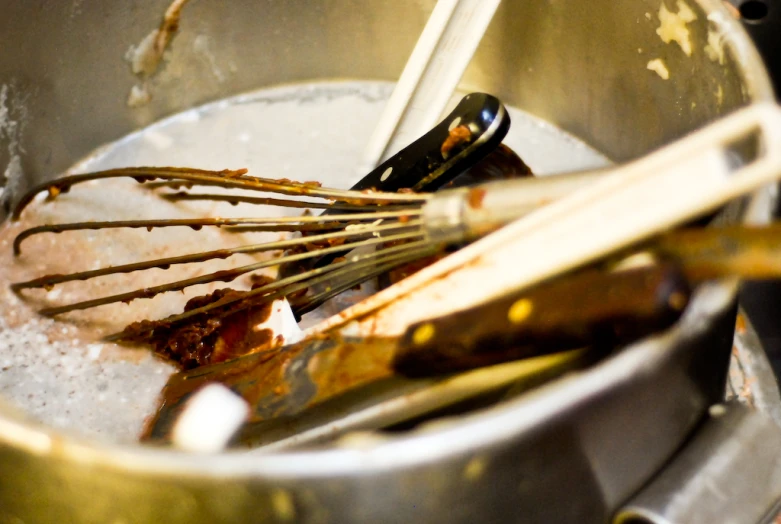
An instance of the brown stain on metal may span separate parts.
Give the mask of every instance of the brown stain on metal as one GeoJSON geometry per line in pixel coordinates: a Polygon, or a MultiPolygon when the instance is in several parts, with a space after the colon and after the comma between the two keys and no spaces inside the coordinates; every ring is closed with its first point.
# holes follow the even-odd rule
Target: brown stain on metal
{"type": "Polygon", "coordinates": [[[467,205],[473,209],[482,209],[483,201],[487,193],[485,189],[481,188],[473,188],[468,192],[467,199],[467,205]]]}
{"type": "MultiPolygon", "coordinates": [[[[241,358],[172,375],[162,392],[158,410],[145,427],[140,437],[142,441],[150,439],[153,431],[160,422],[166,423],[178,414],[178,406],[183,404],[187,397],[195,391],[210,383],[219,383],[227,386],[253,406],[257,405],[261,400],[272,395],[285,394],[289,388],[284,379],[286,369],[290,362],[306,347],[301,343],[283,348],[276,348],[251,354],[241,358]]],[[[253,412],[247,421],[251,422],[259,420],[253,412]]]]}
{"type": "MultiPolygon", "coordinates": [[[[146,361],[151,369],[167,375],[172,369],[157,362],[149,362],[149,348],[131,344],[127,346],[101,342],[103,336],[117,331],[134,320],[146,317],[156,318],[182,308],[187,299],[198,293],[204,294],[217,287],[212,284],[183,292],[163,294],[150,301],[139,301],[129,305],[118,304],[62,315],[54,321],[36,315],[35,308],[57,305],[57,301],[83,300],[124,288],[147,289],[160,283],[161,273],[155,272],[112,275],[93,280],[58,284],[51,295],[40,290],[26,290],[13,296],[8,288],[9,282],[29,280],[32,276],[71,273],[93,263],[110,263],[106,257],[116,255],[120,261],[143,254],[151,259],[181,254],[173,249],[186,250],[207,245],[222,249],[219,255],[228,255],[226,248],[235,246],[236,238],[218,234],[213,229],[195,233],[188,228],[178,229],[166,239],[166,232],[162,229],[149,233],[141,229],[133,231],[125,229],[100,231],[101,243],[84,241],[93,234],[76,231],[58,235],[40,235],[29,240],[22,255],[14,258],[11,248],[15,236],[22,230],[43,223],[54,223],[102,219],[101,211],[107,207],[111,211],[111,202],[91,198],[98,191],[87,184],[79,191],[59,195],[55,205],[33,205],[16,223],[6,222],[0,228],[0,263],[3,289],[0,293],[4,306],[0,310],[0,315],[10,330],[25,326],[26,331],[45,334],[46,340],[41,346],[62,342],[61,346],[51,351],[50,364],[53,373],[65,376],[60,360],[64,357],[77,360],[89,370],[119,361],[131,363],[146,361]],[[99,356],[93,357],[85,347],[87,343],[99,344],[99,356]],[[110,245],[111,251],[103,250],[110,245]]],[[[196,211],[160,200],[145,188],[132,181],[118,179],[101,181],[105,193],[122,194],[127,197],[117,211],[119,219],[134,218],[121,215],[149,207],[177,219],[196,219],[196,211]]],[[[172,280],[190,278],[203,272],[218,269],[212,260],[195,269],[186,265],[173,266],[163,277],[172,280]]],[[[240,254],[237,260],[250,262],[251,257],[240,254]]],[[[255,311],[259,321],[265,316],[255,311]]]]}
{"type": "Polygon", "coordinates": [[[262,421],[258,408],[262,403],[289,393],[299,385],[295,383],[288,383],[286,370],[296,360],[305,365],[308,378],[316,386],[316,393],[302,405],[294,409],[304,409],[357,387],[392,375],[391,364],[396,348],[395,339],[375,339],[346,342],[334,334],[316,339],[330,339],[335,343],[309,358],[301,354],[316,340],[309,339],[287,347],[270,349],[234,360],[172,375],[162,393],[158,411],[145,427],[141,440],[150,440],[153,430],[159,433],[161,428],[172,423],[189,395],[209,383],[219,383],[228,387],[254,407],[249,419],[249,423],[262,421]]]}
{"type": "Polygon", "coordinates": [[[743,385],[740,391],[738,392],[738,396],[746,402],[749,407],[754,408],[755,406],[752,387],[757,381],[757,376],[746,376],[743,385]]]}
{"type": "Polygon", "coordinates": [[[372,382],[393,375],[391,364],[395,351],[395,344],[385,343],[374,344],[370,341],[355,343],[343,343],[321,352],[316,355],[309,361],[307,370],[311,380],[316,386],[317,392],[314,398],[310,401],[310,405],[316,404],[352,388],[372,382]]]}
{"type": "Polygon", "coordinates": [[[219,337],[215,345],[211,360],[214,364],[237,358],[241,356],[262,350],[270,346],[274,341],[274,333],[269,327],[257,330],[252,327],[258,323],[251,320],[253,310],[245,310],[232,317],[228,317],[229,322],[223,324],[219,337]],[[233,317],[244,317],[238,320],[233,317]]]}
{"type": "MultiPolygon", "coordinates": [[[[298,356],[305,347],[301,344],[286,348],[280,348],[273,357],[265,361],[253,371],[250,380],[234,389],[252,406],[258,405],[262,399],[272,396],[278,396],[288,393],[291,389],[285,378],[286,371],[291,362],[298,356]]],[[[250,422],[262,420],[254,411],[249,418],[250,422]]]]}
{"type": "Polygon", "coordinates": [[[290,389],[288,384],[286,382],[275,387],[273,391],[274,395],[279,396],[285,395],[285,394],[289,393],[290,389]]]}
{"type": "Polygon", "coordinates": [[[735,329],[738,334],[745,334],[747,327],[747,323],[745,318],[742,313],[738,313],[736,320],[736,324],[735,329]]]}
{"type": "MultiPolygon", "coordinates": [[[[726,0],[723,0],[722,3],[723,5],[734,19],[739,20],[743,17],[740,12],[733,4],[726,0]]],[[[781,524],[781,520],[777,518],[776,523],[781,524]]]]}

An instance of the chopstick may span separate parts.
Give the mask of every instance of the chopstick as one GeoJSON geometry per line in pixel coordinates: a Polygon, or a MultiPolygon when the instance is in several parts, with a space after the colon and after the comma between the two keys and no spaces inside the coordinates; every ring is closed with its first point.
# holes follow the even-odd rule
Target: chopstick
{"type": "Polygon", "coordinates": [[[361,164],[358,169],[359,176],[374,169],[385,158],[408,145],[438,123],[501,0],[439,0],[435,6],[413,50],[366,147],[361,164]]]}

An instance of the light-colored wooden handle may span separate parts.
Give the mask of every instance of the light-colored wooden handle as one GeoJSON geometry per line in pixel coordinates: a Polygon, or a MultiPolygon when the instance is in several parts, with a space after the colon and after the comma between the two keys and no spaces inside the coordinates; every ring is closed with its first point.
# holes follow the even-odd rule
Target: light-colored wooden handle
{"type": "Polygon", "coordinates": [[[380,162],[408,145],[438,123],[501,0],[439,0],[436,5],[414,49],[367,145],[357,176],[359,177],[375,168],[380,162]]]}
{"type": "Polygon", "coordinates": [[[343,312],[311,330],[316,332],[355,320],[379,309],[357,332],[387,335],[401,334],[410,323],[460,310],[499,296],[511,289],[520,290],[621,249],[702,214],[781,178],[781,108],[772,103],[750,105],[639,160],[620,167],[592,185],[521,218],[343,312]]]}

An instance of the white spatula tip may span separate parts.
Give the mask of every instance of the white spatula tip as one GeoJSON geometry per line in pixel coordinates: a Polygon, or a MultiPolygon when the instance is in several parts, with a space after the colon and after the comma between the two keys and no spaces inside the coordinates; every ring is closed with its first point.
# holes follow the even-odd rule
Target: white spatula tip
{"type": "Polygon", "coordinates": [[[222,450],[245,421],[249,413],[249,404],[242,398],[221,384],[214,383],[205,386],[194,394],[175,423],[172,435],[174,445],[181,450],[199,453],[214,453],[222,450]]]}

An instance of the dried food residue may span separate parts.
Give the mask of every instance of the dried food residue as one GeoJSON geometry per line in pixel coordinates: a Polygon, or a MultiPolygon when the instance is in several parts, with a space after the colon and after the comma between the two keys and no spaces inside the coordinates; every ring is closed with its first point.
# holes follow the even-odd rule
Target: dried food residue
{"type": "MultiPolygon", "coordinates": [[[[165,321],[150,321],[146,320],[132,324],[125,329],[130,334],[126,340],[150,344],[156,354],[179,365],[183,370],[192,369],[200,366],[222,362],[269,348],[278,342],[271,329],[258,327],[270,318],[272,303],[266,303],[255,306],[237,308],[237,301],[190,318],[185,322],[172,324],[165,321]]],[[[226,298],[243,298],[248,292],[225,288],[204,296],[196,297],[188,301],[184,308],[185,312],[200,308],[226,298]]],[[[255,277],[254,289],[273,281],[266,277],[255,277]]]]}
{"type": "Polygon", "coordinates": [[[147,425],[142,435],[144,441],[167,441],[172,426],[190,394],[208,383],[218,382],[228,387],[252,406],[249,424],[285,415],[292,415],[355,388],[393,375],[391,364],[396,348],[396,339],[376,339],[344,340],[337,332],[313,337],[295,344],[254,353],[229,363],[217,364],[201,369],[173,374],[164,388],[159,410],[147,425]],[[286,397],[281,403],[280,395],[286,397]]]}
{"type": "Polygon", "coordinates": [[[648,62],[647,67],[648,70],[655,72],[663,79],[666,80],[670,77],[669,71],[664,63],[661,59],[657,58],[648,62]]]}
{"type": "Polygon", "coordinates": [[[446,138],[441,147],[441,153],[443,158],[448,158],[449,154],[452,150],[454,148],[462,144],[467,143],[472,140],[472,134],[468,126],[463,125],[459,125],[450,130],[448,137],[446,138]]]}
{"type": "Polygon", "coordinates": [[[182,10],[189,0],[174,0],[169,6],[164,14],[163,19],[159,27],[150,32],[137,46],[131,46],[126,55],[126,59],[130,62],[132,71],[141,81],[132,87],[127,102],[128,107],[139,107],[148,103],[152,97],[148,81],[156,74],[165,52],[179,28],[182,10]]]}
{"type": "Polygon", "coordinates": [[[467,201],[468,206],[474,209],[481,209],[487,192],[484,188],[477,187],[472,189],[468,192],[467,201]]]}
{"type": "Polygon", "coordinates": [[[656,32],[663,42],[667,43],[676,42],[687,56],[692,56],[692,46],[690,38],[690,34],[687,24],[696,20],[697,16],[685,2],[678,0],[677,4],[679,12],[675,13],[667,9],[664,3],[661,4],[659,14],[660,25],[656,32]]]}
{"type": "MultiPolygon", "coordinates": [[[[719,63],[719,64],[724,66],[726,59],[724,44],[724,35],[718,27],[708,29],[707,43],[704,48],[705,53],[711,61],[719,63]]],[[[709,15],[709,20],[714,20],[710,17],[709,15]]]]}

